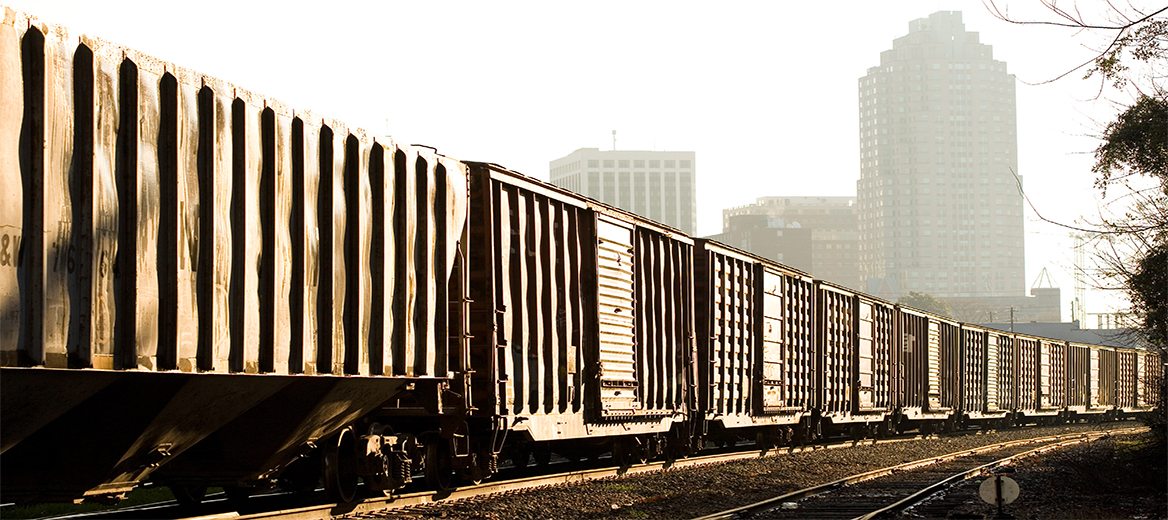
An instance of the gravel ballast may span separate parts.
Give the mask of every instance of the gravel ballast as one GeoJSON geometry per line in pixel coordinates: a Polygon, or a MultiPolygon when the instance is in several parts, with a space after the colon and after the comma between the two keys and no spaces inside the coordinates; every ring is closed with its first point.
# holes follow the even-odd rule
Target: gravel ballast
{"type": "Polygon", "coordinates": [[[687,468],[545,488],[530,491],[365,515],[361,518],[538,519],[615,519],[619,518],[688,519],[760,501],[792,491],[840,479],[852,475],[903,463],[1007,441],[1138,425],[1131,423],[1110,423],[1104,426],[1082,425],[1007,430],[978,435],[932,438],[877,445],[861,445],[845,449],[824,449],[697,467],[687,468]]]}

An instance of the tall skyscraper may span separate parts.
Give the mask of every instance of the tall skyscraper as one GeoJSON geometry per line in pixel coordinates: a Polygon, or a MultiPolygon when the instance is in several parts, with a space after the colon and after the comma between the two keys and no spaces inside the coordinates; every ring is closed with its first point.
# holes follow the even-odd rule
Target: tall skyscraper
{"type": "Polygon", "coordinates": [[[582,148],[550,163],[550,182],[555,185],[671,226],[691,235],[696,233],[696,200],[695,185],[696,165],[694,152],[613,150],[604,152],[596,148],[582,148]]]}
{"type": "Polygon", "coordinates": [[[980,43],[978,33],[965,30],[960,12],[944,11],[910,22],[908,34],[894,40],[892,49],[881,52],[880,63],[859,80],[859,137],[861,157],[861,177],[857,184],[861,241],[860,270],[869,291],[892,299],[911,291],[927,292],[939,297],[984,298],[1025,296],[1023,207],[1015,176],[1018,172],[1014,75],[1008,74],[1006,64],[993,58],[991,45],[980,43]]]}

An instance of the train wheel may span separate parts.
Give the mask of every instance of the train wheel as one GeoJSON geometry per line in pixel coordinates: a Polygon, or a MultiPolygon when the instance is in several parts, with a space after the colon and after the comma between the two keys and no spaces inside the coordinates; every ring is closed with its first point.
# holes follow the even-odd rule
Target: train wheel
{"type": "Polygon", "coordinates": [[[206,496],[207,486],[173,485],[170,489],[176,500],[180,505],[188,507],[199,505],[206,496]]]}
{"type": "Polygon", "coordinates": [[[514,449],[511,459],[513,465],[517,468],[521,469],[525,468],[529,465],[532,453],[530,446],[525,442],[514,449]]]}
{"type": "Polygon", "coordinates": [[[545,443],[537,446],[532,452],[536,464],[541,467],[545,467],[549,465],[551,460],[551,448],[545,443]]]}
{"type": "Polygon", "coordinates": [[[643,441],[637,437],[621,438],[614,442],[613,453],[614,459],[620,467],[629,467],[636,464],[644,464],[647,460],[648,452],[647,447],[643,441]]]}
{"type": "Polygon", "coordinates": [[[450,446],[448,441],[439,436],[435,435],[427,439],[424,475],[427,486],[433,489],[445,490],[454,488],[454,471],[452,465],[450,446]]]}
{"type": "Polygon", "coordinates": [[[358,480],[355,470],[355,463],[354,459],[355,447],[352,429],[346,428],[324,446],[321,473],[323,478],[325,490],[330,500],[346,503],[355,500],[358,480]]]}

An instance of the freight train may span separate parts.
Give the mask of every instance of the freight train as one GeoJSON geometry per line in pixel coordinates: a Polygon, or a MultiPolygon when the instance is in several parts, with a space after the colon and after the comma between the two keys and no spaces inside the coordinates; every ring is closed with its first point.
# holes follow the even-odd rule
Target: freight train
{"type": "Polygon", "coordinates": [[[686,456],[709,446],[752,440],[764,446],[809,443],[828,435],[877,436],[908,430],[930,431],[1128,417],[1154,408],[1163,364],[1154,351],[1071,343],[983,328],[884,301],[717,242],[699,238],[489,163],[454,160],[423,146],[407,146],[289,107],[222,81],[5,9],[0,31],[0,233],[0,500],[9,501],[112,501],[146,481],[169,486],[181,502],[198,502],[208,486],[221,486],[237,497],[273,484],[297,491],[322,485],[337,501],[352,501],[361,482],[370,490],[393,491],[421,475],[429,486],[445,488],[490,477],[503,464],[547,464],[551,457],[612,457],[617,464],[686,456]]]}

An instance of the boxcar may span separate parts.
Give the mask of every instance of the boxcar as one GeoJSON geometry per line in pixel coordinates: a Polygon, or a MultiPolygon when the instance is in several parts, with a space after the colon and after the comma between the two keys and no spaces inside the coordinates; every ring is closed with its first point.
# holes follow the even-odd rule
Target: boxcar
{"type": "Polygon", "coordinates": [[[689,443],[683,430],[694,374],[687,364],[693,355],[693,241],[679,232],[491,164],[471,163],[471,362],[475,420],[494,423],[508,439],[495,445],[522,466],[527,464],[529,452],[544,462],[551,451],[572,458],[612,450],[626,461],[649,457],[667,448],[689,443]]]}
{"type": "Polygon", "coordinates": [[[990,329],[988,333],[987,346],[990,352],[997,352],[996,356],[991,355],[987,363],[987,392],[986,412],[992,414],[1003,413],[1002,419],[993,424],[1000,426],[1005,426],[1011,422],[1014,412],[1018,409],[1019,395],[1019,373],[1014,334],[990,329]]]}
{"type": "Polygon", "coordinates": [[[1115,383],[1116,393],[1116,413],[1125,417],[1135,414],[1148,412],[1162,405],[1162,397],[1160,393],[1164,371],[1160,354],[1154,351],[1130,348],[1116,348],[1116,379],[1115,383]]]}
{"type": "Polygon", "coordinates": [[[896,400],[902,414],[897,428],[901,430],[919,427],[926,431],[956,426],[960,403],[960,361],[961,357],[960,338],[960,324],[941,317],[906,307],[897,306],[900,344],[901,387],[896,400]]]}
{"type": "Polygon", "coordinates": [[[1065,370],[1058,369],[1065,366],[1065,362],[1053,358],[1059,354],[1065,355],[1065,343],[1063,349],[1056,348],[1053,341],[1029,335],[1015,334],[1014,340],[1018,374],[1018,401],[1014,416],[1018,425],[1036,421],[1043,422],[1052,422],[1061,412],[1059,395],[1065,396],[1065,392],[1057,394],[1058,386],[1065,386],[1065,380],[1061,384],[1052,379],[1052,372],[1065,376],[1065,370]]]}
{"type": "Polygon", "coordinates": [[[0,123],[0,227],[6,260],[0,270],[0,394],[4,424],[0,484],[4,501],[107,499],[120,495],[152,474],[181,488],[213,483],[238,486],[272,477],[316,446],[338,438],[349,423],[412,386],[432,393],[451,377],[447,362],[446,289],[465,219],[466,167],[432,153],[380,141],[225,83],[106,42],[8,12],[0,27],[0,69],[18,72],[0,82],[5,108],[0,123]]]}
{"type": "Polygon", "coordinates": [[[1163,387],[1164,369],[1163,359],[1160,353],[1152,350],[1135,350],[1136,356],[1136,379],[1135,386],[1137,390],[1135,402],[1135,408],[1143,413],[1159,408],[1163,412],[1163,397],[1160,392],[1163,387]]]}
{"type": "Polygon", "coordinates": [[[807,439],[814,384],[814,282],[810,275],[715,242],[699,239],[695,243],[695,321],[697,329],[697,411],[690,416],[703,422],[699,431],[716,443],[745,437],[770,445],[788,442],[794,438],[807,439]]]}
{"type": "Polygon", "coordinates": [[[1100,420],[1105,416],[1110,417],[1115,407],[1115,350],[1110,348],[1071,342],[1067,344],[1067,368],[1066,372],[1067,404],[1067,416],[1069,420],[1089,419],[1100,420]]]}
{"type": "Polygon", "coordinates": [[[892,306],[879,300],[828,282],[816,280],[817,335],[817,397],[814,405],[827,434],[836,429],[850,431],[855,438],[872,434],[892,408],[893,379],[892,368],[894,315],[892,306]]]}
{"type": "Polygon", "coordinates": [[[966,324],[961,324],[961,419],[964,424],[979,424],[984,425],[997,424],[1006,418],[1007,412],[1001,405],[1001,396],[1003,392],[1001,385],[1002,351],[999,347],[1001,336],[998,331],[966,324]]]}

